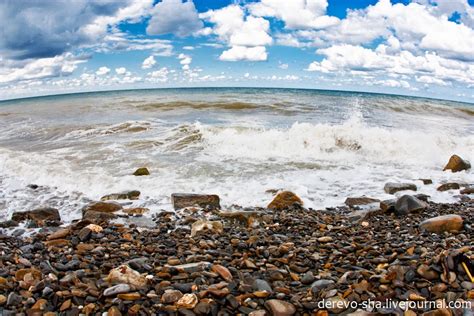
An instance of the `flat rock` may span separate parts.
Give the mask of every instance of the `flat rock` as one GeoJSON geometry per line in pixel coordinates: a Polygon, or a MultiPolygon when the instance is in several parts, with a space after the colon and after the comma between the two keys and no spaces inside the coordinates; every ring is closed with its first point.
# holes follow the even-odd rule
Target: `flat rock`
{"type": "Polygon", "coordinates": [[[409,195],[404,195],[398,199],[395,205],[395,213],[398,215],[407,215],[407,214],[423,210],[427,208],[428,204],[425,202],[413,196],[409,195]]]}
{"type": "Polygon", "coordinates": [[[106,223],[113,219],[117,218],[117,215],[116,215],[112,213],[108,213],[92,211],[88,211],[83,214],[83,220],[87,220],[93,223],[99,224],[102,223],[106,223]]]}
{"type": "Polygon", "coordinates": [[[128,284],[136,289],[141,289],[146,287],[147,283],[147,279],[138,272],[132,269],[128,265],[123,265],[111,270],[107,276],[106,281],[112,284],[128,284]]]}
{"type": "Polygon", "coordinates": [[[84,207],[82,211],[83,215],[90,211],[96,212],[107,213],[114,213],[118,211],[122,210],[123,207],[120,204],[112,202],[94,202],[84,207]]]}
{"type": "Polygon", "coordinates": [[[183,264],[179,265],[172,265],[174,266],[169,265],[165,265],[165,267],[171,268],[175,269],[180,272],[191,273],[199,272],[202,271],[206,270],[210,268],[212,264],[210,262],[202,261],[200,262],[183,264]]]}
{"type": "Polygon", "coordinates": [[[460,189],[460,185],[457,183],[445,183],[441,185],[437,188],[437,190],[442,192],[444,191],[460,189]]]}
{"type": "Polygon", "coordinates": [[[25,212],[17,212],[12,214],[12,220],[17,222],[21,222],[26,220],[30,220],[36,223],[40,227],[42,227],[52,223],[59,223],[61,220],[58,209],[47,207],[45,208],[40,208],[25,212]]]}
{"type": "Polygon", "coordinates": [[[352,197],[346,198],[345,202],[344,203],[348,206],[352,208],[353,208],[356,206],[365,205],[380,202],[380,200],[363,196],[361,197],[352,197]]]}
{"type": "Polygon", "coordinates": [[[449,160],[447,164],[444,168],[443,171],[450,170],[453,172],[459,172],[465,170],[467,170],[471,168],[471,166],[470,162],[461,158],[460,156],[456,155],[452,155],[449,160]]]}
{"type": "Polygon", "coordinates": [[[195,206],[199,207],[204,208],[208,207],[212,209],[220,209],[220,199],[218,195],[195,194],[177,193],[173,193],[171,196],[171,201],[175,210],[176,210],[188,207],[195,207],[195,206]]]}
{"type": "Polygon", "coordinates": [[[452,232],[456,232],[460,231],[463,227],[463,219],[461,216],[452,214],[453,215],[447,215],[439,216],[425,220],[419,226],[421,230],[425,230],[429,232],[435,233],[452,232]]]}
{"type": "Polygon", "coordinates": [[[267,207],[268,209],[280,211],[293,206],[296,204],[299,205],[303,205],[303,201],[295,194],[292,192],[288,191],[284,191],[279,193],[278,193],[273,200],[269,203],[267,207]]]}
{"type": "Polygon", "coordinates": [[[389,194],[393,194],[397,192],[402,191],[408,190],[417,191],[417,187],[415,184],[411,183],[400,183],[388,182],[390,183],[386,183],[384,187],[384,191],[389,194]]]}
{"type": "Polygon", "coordinates": [[[115,193],[103,196],[102,198],[101,196],[101,201],[114,200],[136,200],[138,199],[140,195],[140,191],[135,190],[131,190],[133,191],[129,191],[120,193],[115,193]]]}
{"type": "Polygon", "coordinates": [[[265,307],[271,312],[273,316],[290,316],[295,314],[296,310],[295,306],[291,303],[286,301],[276,299],[272,299],[265,302],[265,307]]]}

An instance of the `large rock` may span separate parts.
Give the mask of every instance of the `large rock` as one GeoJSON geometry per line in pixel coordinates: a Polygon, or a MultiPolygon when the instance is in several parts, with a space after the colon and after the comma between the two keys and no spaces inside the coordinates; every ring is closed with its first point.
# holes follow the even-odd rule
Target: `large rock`
{"type": "Polygon", "coordinates": [[[450,190],[455,190],[460,189],[460,185],[457,183],[445,183],[441,185],[437,188],[437,190],[442,192],[450,190]]]}
{"type": "Polygon", "coordinates": [[[123,208],[120,204],[112,202],[94,202],[84,207],[82,211],[83,215],[90,211],[104,213],[114,213],[123,209],[123,208]]]}
{"type": "Polygon", "coordinates": [[[474,194],[474,187],[467,187],[465,188],[459,192],[462,194],[474,194]]]}
{"type": "Polygon", "coordinates": [[[140,195],[140,191],[135,190],[131,190],[133,191],[129,191],[120,193],[115,193],[103,196],[102,198],[101,196],[101,201],[114,200],[136,200],[138,199],[140,195]]]}
{"type": "Polygon", "coordinates": [[[292,192],[288,191],[285,191],[278,193],[275,197],[267,207],[269,209],[276,210],[280,211],[285,209],[291,207],[296,204],[299,205],[303,205],[303,201],[295,194],[292,192]]]}
{"type": "Polygon", "coordinates": [[[435,233],[452,232],[456,232],[460,231],[463,227],[463,219],[461,216],[452,214],[454,215],[447,215],[439,216],[425,220],[419,226],[421,230],[425,230],[429,232],[435,233]]]}
{"type": "Polygon", "coordinates": [[[397,215],[407,215],[407,214],[423,210],[427,208],[428,204],[425,202],[413,196],[409,195],[404,195],[398,199],[395,205],[394,210],[397,215]]]}
{"type": "Polygon", "coordinates": [[[214,234],[221,234],[223,231],[223,226],[222,222],[218,221],[217,221],[198,220],[192,224],[191,231],[191,237],[193,237],[198,234],[198,233],[203,232],[214,234]]]}
{"type": "Polygon", "coordinates": [[[345,202],[344,203],[348,206],[352,208],[363,205],[366,205],[374,203],[380,202],[380,200],[372,198],[366,197],[367,196],[363,196],[361,197],[352,197],[346,198],[345,202]]]}
{"type": "Polygon", "coordinates": [[[197,206],[198,207],[204,208],[208,207],[212,209],[220,209],[220,199],[218,195],[193,194],[177,193],[173,193],[171,196],[172,203],[175,210],[184,208],[197,206]]]}
{"type": "Polygon", "coordinates": [[[386,183],[384,187],[384,191],[389,194],[393,194],[397,192],[402,191],[408,190],[417,191],[417,187],[415,184],[411,183],[398,183],[388,182],[390,183],[386,183]]]}
{"type": "Polygon", "coordinates": [[[58,209],[53,208],[46,207],[48,208],[41,208],[30,211],[24,212],[17,212],[12,214],[11,220],[17,222],[21,222],[26,220],[30,220],[36,223],[37,227],[38,226],[56,225],[60,223],[61,220],[58,209]]]}
{"type": "Polygon", "coordinates": [[[457,155],[452,155],[449,160],[447,164],[444,168],[443,171],[447,170],[451,170],[453,172],[457,172],[470,169],[471,165],[469,161],[463,159],[457,155]]]}
{"type": "Polygon", "coordinates": [[[144,167],[140,168],[139,168],[132,174],[135,176],[145,176],[150,175],[150,173],[148,169],[144,167]]]}
{"type": "Polygon", "coordinates": [[[104,223],[108,223],[110,220],[118,218],[116,217],[118,216],[112,213],[108,213],[92,211],[88,211],[83,214],[83,220],[87,220],[91,223],[99,224],[104,223]]]}

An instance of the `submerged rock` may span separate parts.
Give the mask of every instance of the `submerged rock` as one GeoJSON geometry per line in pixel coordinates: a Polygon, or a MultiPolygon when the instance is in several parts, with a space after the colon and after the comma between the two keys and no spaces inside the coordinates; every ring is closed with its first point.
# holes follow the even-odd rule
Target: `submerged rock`
{"type": "Polygon", "coordinates": [[[90,211],[105,213],[113,213],[122,210],[122,206],[120,204],[113,202],[94,202],[84,207],[82,211],[83,213],[84,214],[90,211]]]}
{"type": "Polygon", "coordinates": [[[462,194],[474,194],[474,187],[467,187],[465,188],[459,192],[462,194]]]}
{"type": "Polygon", "coordinates": [[[295,204],[303,206],[303,202],[297,195],[292,192],[288,191],[285,191],[278,193],[275,197],[267,207],[269,209],[280,211],[293,206],[295,205],[295,204]]]}
{"type": "Polygon", "coordinates": [[[33,221],[36,225],[41,227],[53,224],[56,225],[60,223],[61,220],[58,209],[48,207],[46,208],[41,208],[30,211],[24,212],[17,212],[12,214],[11,220],[18,222],[23,222],[21,221],[29,220],[33,221]]]}
{"type": "Polygon", "coordinates": [[[363,196],[361,197],[352,197],[346,198],[346,199],[344,203],[348,206],[352,208],[356,207],[357,206],[370,204],[380,202],[380,200],[372,198],[366,197],[367,196],[363,196]]]}
{"type": "Polygon", "coordinates": [[[198,220],[192,224],[191,231],[191,237],[193,237],[197,234],[201,232],[209,232],[213,234],[221,234],[223,231],[223,226],[222,222],[218,221],[214,221],[198,220]]]}
{"type": "Polygon", "coordinates": [[[460,185],[457,183],[445,183],[441,185],[436,189],[439,191],[444,192],[444,191],[460,189],[460,185]]]}
{"type": "Polygon", "coordinates": [[[119,193],[117,193],[106,195],[102,197],[101,198],[102,201],[113,200],[136,200],[138,199],[140,195],[140,191],[134,190],[125,192],[119,193]]]}
{"type": "Polygon", "coordinates": [[[150,174],[149,170],[145,167],[141,167],[143,168],[139,168],[132,174],[135,176],[145,176],[150,175],[150,174]]]}
{"type": "Polygon", "coordinates": [[[388,182],[390,183],[386,183],[384,187],[384,191],[389,194],[393,194],[400,191],[408,190],[417,191],[417,187],[415,184],[411,183],[398,183],[388,182]]]}
{"type": "Polygon", "coordinates": [[[83,214],[83,220],[86,220],[96,224],[106,223],[113,219],[117,219],[117,215],[116,215],[112,213],[108,213],[93,211],[87,211],[87,212],[83,214]]]}
{"type": "Polygon", "coordinates": [[[410,213],[420,211],[425,209],[429,206],[428,205],[427,203],[413,196],[409,195],[404,195],[398,199],[395,205],[394,209],[396,214],[399,215],[406,215],[410,213]]]}
{"type": "Polygon", "coordinates": [[[444,215],[428,219],[422,222],[419,226],[421,230],[425,230],[429,232],[435,233],[452,232],[456,232],[460,231],[463,227],[463,218],[458,215],[444,215]]]}
{"type": "Polygon", "coordinates": [[[456,155],[452,155],[449,160],[447,164],[444,168],[443,171],[450,170],[453,172],[457,172],[470,169],[471,165],[469,161],[465,160],[463,160],[460,156],[456,155]]]}
{"type": "Polygon", "coordinates": [[[171,201],[175,210],[184,208],[197,206],[203,208],[208,207],[212,209],[220,209],[220,199],[218,195],[193,194],[179,193],[173,193],[171,196],[171,201]]]}

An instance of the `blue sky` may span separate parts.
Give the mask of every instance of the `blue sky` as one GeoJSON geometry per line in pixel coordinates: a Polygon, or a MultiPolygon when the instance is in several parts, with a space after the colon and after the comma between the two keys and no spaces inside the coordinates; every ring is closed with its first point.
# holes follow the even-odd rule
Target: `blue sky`
{"type": "Polygon", "coordinates": [[[292,87],[395,93],[474,102],[474,5],[472,0],[426,0],[408,1],[372,0],[257,0],[253,1],[201,0],[172,0],[60,1],[7,0],[0,3],[0,99],[38,95],[87,91],[140,88],[226,86],[292,87]]]}

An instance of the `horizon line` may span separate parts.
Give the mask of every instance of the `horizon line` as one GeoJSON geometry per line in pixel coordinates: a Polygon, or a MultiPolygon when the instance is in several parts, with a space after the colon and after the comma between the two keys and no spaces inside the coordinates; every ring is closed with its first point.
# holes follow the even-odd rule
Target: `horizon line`
{"type": "Polygon", "coordinates": [[[147,91],[160,90],[199,89],[263,89],[286,90],[302,90],[326,92],[357,93],[372,95],[383,95],[393,97],[400,97],[431,100],[449,102],[466,104],[470,106],[474,106],[474,102],[449,99],[445,99],[432,97],[393,93],[377,92],[337,89],[308,88],[300,87],[287,87],[243,86],[206,86],[198,87],[200,86],[193,87],[180,86],[176,87],[165,87],[143,88],[112,89],[108,90],[100,90],[82,91],[62,93],[56,93],[33,96],[29,96],[7,99],[0,99],[0,103],[28,101],[29,100],[39,99],[51,97],[62,97],[86,94],[93,94],[117,92],[147,91]]]}

